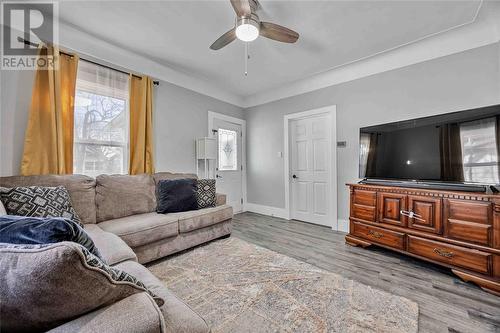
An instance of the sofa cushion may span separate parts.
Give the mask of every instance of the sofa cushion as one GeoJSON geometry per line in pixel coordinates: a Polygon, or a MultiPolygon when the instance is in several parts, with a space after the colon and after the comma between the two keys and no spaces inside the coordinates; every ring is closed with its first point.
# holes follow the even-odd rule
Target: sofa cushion
{"type": "Polygon", "coordinates": [[[96,204],[97,210],[96,217],[98,222],[129,216],[137,214],[148,213],[154,211],[156,206],[155,187],[153,177],[144,173],[140,175],[99,175],[96,179],[96,204]]]}
{"type": "Polygon", "coordinates": [[[129,246],[134,247],[142,245],[166,238],[173,237],[178,235],[178,218],[170,214],[165,215],[154,213],[140,214],[106,221],[98,224],[103,230],[110,232],[118,236],[126,242],[129,246]]]}
{"type": "Polygon", "coordinates": [[[96,310],[65,323],[47,332],[48,333],[66,333],[70,332],[87,333],[105,332],[106,333],[121,333],[125,332],[144,333],[165,333],[165,325],[162,312],[153,299],[147,293],[143,292],[129,296],[111,305],[96,310]]]}
{"type": "Polygon", "coordinates": [[[55,243],[65,241],[75,242],[83,246],[93,254],[101,259],[103,259],[98,249],[90,237],[80,225],[68,219],[60,218],[47,218],[27,217],[10,215],[0,216],[0,243],[25,244],[40,244],[55,243]]]}
{"type": "Polygon", "coordinates": [[[95,179],[82,175],[39,175],[37,176],[22,176],[0,177],[0,187],[6,187],[37,186],[49,186],[53,187],[58,186],[64,186],[68,191],[71,198],[71,202],[73,207],[83,223],[96,223],[95,187],[95,179]]]}
{"type": "Polygon", "coordinates": [[[185,179],[197,179],[197,175],[196,174],[184,173],[180,173],[162,172],[158,172],[153,175],[154,180],[156,185],[161,180],[185,179]]]}
{"type": "Polygon", "coordinates": [[[185,233],[219,223],[232,218],[233,216],[233,211],[231,206],[227,205],[220,206],[209,208],[192,211],[176,213],[168,214],[173,216],[171,218],[178,218],[179,222],[179,233],[185,233]]]}
{"type": "Polygon", "coordinates": [[[226,195],[224,194],[216,193],[216,206],[221,206],[226,204],[226,195]]]}
{"type": "Polygon", "coordinates": [[[231,234],[232,228],[232,220],[230,219],[223,222],[203,228],[194,230],[188,233],[181,233],[177,236],[166,240],[161,240],[134,248],[139,263],[144,264],[170,255],[196,246],[203,243],[231,234]]]}
{"type": "Polygon", "coordinates": [[[179,212],[181,212],[198,209],[197,197],[196,190],[197,188],[196,184],[198,182],[194,179],[174,179],[172,180],[161,180],[157,185],[157,207],[156,211],[161,214],[179,212]]]}
{"type": "Polygon", "coordinates": [[[189,333],[208,333],[210,330],[205,320],[164,286],[147,268],[135,262],[128,261],[118,264],[116,267],[133,275],[141,279],[148,288],[164,300],[164,304],[160,308],[163,314],[166,328],[166,332],[176,333],[180,332],[189,333]]]}
{"type": "Polygon", "coordinates": [[[50,329],[76,317],[103,306],[112,304],[128,296],[146,291],[150,293],[159,305],[164,305],[163,300],[152,293],[138,280],[129,273],[105,265],[83,247],[73,242],[61,242],[52,244],[38,245],[30,245],[0,244],[0,275],[3,281],[0,290],[0,298],[2,302],[0,309],[0,331],[11,332],[37,331],[50,329]]]}
{"type": "Polygon", "coordinates": [[[0,216],[7,215],[7,213],[3,204],[0,199],[0,216]]]}
{"type": "Polygon", "coordinates": [[[27,186],[25,187],[14,187],[12,188],[0,187],[0,199],[4,204],[8,214],[13,215],[32,217],[61,217],[70,219],[81,225],[81,220],[72,205],[69,193],[65,187],[61,186],[52,187],[40,186],[27,186]]]}
{"type": "Polygon", "coordinates": [[[128,260],[137,261],[137,257],[133,250],[119,237],[112,233],[104,231],[96,224],[85,224],[85,230],[101,253],[101,255],[108,265],[114,265],[120,262],[128,260]]]}

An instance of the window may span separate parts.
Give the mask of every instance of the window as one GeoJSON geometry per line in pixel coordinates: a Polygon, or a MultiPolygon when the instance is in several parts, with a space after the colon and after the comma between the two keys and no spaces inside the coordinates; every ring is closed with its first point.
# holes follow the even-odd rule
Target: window
{"type": "Polygon", "coordinates": [[[74,173],[84,174],[95,177],[100,174],[124,174],[128,172],[129,118],[128,104],[129,98],[128,75],[108,68],[85,61],[80,60],[77,75],[74,120],[74,173]]]}
{"type": "Polygon", "coordinates": [[[230,130],[222,129],[218,128],[218,170],[225,171],[235,171],[238,169],[237,156],[237,132],[230,130]]]}
{"type": "Polygon", "coordinates": [[[360,157],[360,164],[359,166],[360,170],[359,177],[362,178],[366,177],[366,173],[368,158],[370,145],[371,141],[371,137],[370,133],[361,133],[360,138],[360,153],[359,151],[360,157]]]}
{"type": "Polygon", "coordinates": [[[467,182],[492,183],[496,184],[500,183],[499,176],[498,158],[496,132],[496,118],[490,118],[464,123],[460,125],[460,131],[463,163],[464,179],[467,182]]]}

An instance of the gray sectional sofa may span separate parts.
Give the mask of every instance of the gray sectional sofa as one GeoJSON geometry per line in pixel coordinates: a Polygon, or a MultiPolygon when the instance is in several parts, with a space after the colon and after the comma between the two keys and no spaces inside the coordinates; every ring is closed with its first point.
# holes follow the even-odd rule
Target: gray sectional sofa
{"type": "Polygon", "coordinates": [[[176,174],[163,172],[152,175],[127,176],[123,175],[100,175],[96,179],[81,175],[61,175],[0,177],[0,187],[31,186],[65,186],[70,194],[73,206],[84,224],[86,230],[109,265],[125,271],[140,279],[150,290],[164,299],[165,304],[159,308],[146,292],[130,296],[112,305],[83,315],[52,330],[53,332],[210,332],[209,327],[203,319],[166,288],[143,264],[160,258],[224,236],[230,235],[233,211],[231,207],[225,204],[225,196],[217,195],[217,207],[179,213],[159,214],[155,212],[156,205],[155,184],[162,179],[195,178],[193,174],[176,174]]]}

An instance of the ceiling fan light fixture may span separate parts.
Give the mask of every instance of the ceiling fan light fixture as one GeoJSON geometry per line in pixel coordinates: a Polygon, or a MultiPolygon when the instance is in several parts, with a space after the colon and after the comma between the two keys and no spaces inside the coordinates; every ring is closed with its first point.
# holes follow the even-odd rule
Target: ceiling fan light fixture
{"type": "Polygon", "coordinates": [[[246,42],[250,42],[256,39],[259,35],[259,26],[258,22],[251,18],[240,18],[237,23],[235,31],[236,37],[240,40],[246,42]]]}

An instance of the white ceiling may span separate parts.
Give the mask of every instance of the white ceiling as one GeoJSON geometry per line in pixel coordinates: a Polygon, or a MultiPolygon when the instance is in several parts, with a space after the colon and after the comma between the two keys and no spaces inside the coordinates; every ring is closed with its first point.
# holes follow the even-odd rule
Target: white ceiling
{"type": "Polygon", "coordinates": [[[208,49],[213,41],[234,25],[234,13],[228,0],[218,1],[76,1],[60,2],[59,11],[60,19],[94,36],[129,50],[152,58],[158,62],[193,76],[204,79],[238,96],[245,97],[269,90],[279,88],[284,85],[334,68],[470,22],[474,19],[480,5],[480,0],[448,1],[281,1],[260,0],[262,7],[258,13],[261,19],[286,26],[300,33],[300,40],[295,44],[284,44],[261,37],[250,44],[249,76],[244,77],[244,44],[238,40],[218,51],[208,49]]]}

